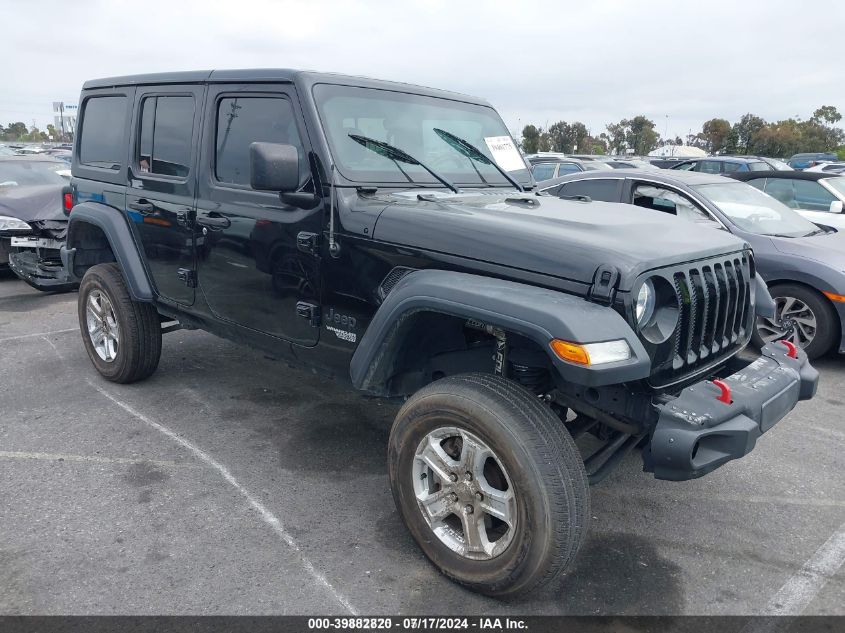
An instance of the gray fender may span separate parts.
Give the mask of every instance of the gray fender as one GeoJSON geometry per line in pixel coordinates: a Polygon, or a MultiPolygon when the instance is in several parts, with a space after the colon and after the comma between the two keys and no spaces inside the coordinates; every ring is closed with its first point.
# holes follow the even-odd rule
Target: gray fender
{"type": "Polygon", "coordinates": [[[760,317],[771,318],[775,318],[776,305],[769,292],[767,284],[758,273],[755,279],[755,315],[760,317]]]}
{"type": "Polygon", "coordinates": [[[526,337],[536,342],[546,352],[564,380],[587,386],[600,386],[647,378],[650,372],[650,358],[634,332],[621,315],[609,307],[598,305],[577,297],[542,288],[494,278],[440,270],[423,270],[410,273],[397,283],[378,310],[362,338],[351,361],[350,372],[353,385],[358,389],[370,392],[381,392],[389,376],[393,358],[401,344],[400,325],[417,312],[430,311],[483,322],[526,337]],[[598,366],[583,366],[562,361],[551,351],[549,344],[553,338],[582,343],[626,339],[632,351],[632,359],[598,366]]]}
{"type": "Polygon", "coordinates": [[[73,207],[69,220],[67,243],[67,253],[62,255],[68,259],[65,263],[72,275],[71,259],[77,245],[75,241],[75,228],[85,223],[99,227],[105,235],[120,267],[133,299],[137,301],[153,301],[154,292],[132,233],[124,214],[110,206],[95,202],[83,202],[73,207]]]}

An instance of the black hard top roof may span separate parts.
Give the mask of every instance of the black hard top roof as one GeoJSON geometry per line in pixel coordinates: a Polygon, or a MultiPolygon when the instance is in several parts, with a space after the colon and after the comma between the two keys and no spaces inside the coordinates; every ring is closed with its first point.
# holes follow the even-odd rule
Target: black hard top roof
{"type": "Polygon", "coordinates": [[[101,89],[122,86],[169,84],[226,83],[301,82],[310,85],[322,83],[356,86],[413,93],[488,106],[488,102],[478,98],[464,94],[409,84],[341,74],[289,69],[223,69],[130,75],[88,80],[83,84],[83,90],[101,89]]]}
{"type": "Polygon", "coordinates": [[[790,171],[774,171],[736,172],[729,174],[733,178],[744,181],[762,178],[771,178],[815,181],[826,178],[836,177],[841,175],[834,172],[826,172],[790,171]]]}

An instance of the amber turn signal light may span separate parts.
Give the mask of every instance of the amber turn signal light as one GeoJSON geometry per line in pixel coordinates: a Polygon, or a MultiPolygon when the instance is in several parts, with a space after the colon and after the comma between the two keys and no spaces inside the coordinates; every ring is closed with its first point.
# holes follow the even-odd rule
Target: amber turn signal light
{"type": "Polygon", "coordinates": [[[550,344],[551,348],[559,358],[566,361],[584,365],[590,365],[590,359],[589,354],[585,348],[581,345],[557,339],[553,339],[550,344]]]}
{"type": "Polygon", "coordinates": [[[822,292],[826,297],[832,301],[837,302],[845,302],[845,295],[842,295],[829,292],[822,292]]]}

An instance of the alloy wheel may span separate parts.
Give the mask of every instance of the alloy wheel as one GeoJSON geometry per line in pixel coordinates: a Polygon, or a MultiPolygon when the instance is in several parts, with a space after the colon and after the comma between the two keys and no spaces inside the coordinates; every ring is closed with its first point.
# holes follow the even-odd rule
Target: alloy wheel
{"type": "Polygon", "coordinates": [[[120,337],[120,331],[112,304],[107,295],[99,290],[95,289],[89,294],[86,306],[86,320],[88,335],[95,350],[100,359],[106,362],[113,362],[117,355],[120,337]]]}
{"type": "Polygon", "coordinates": [[[758,333],[763,342],[767,343],[778,340],[787,340],[804,349],[815,339],[817,328],[817,317],[809,306],[801,300],[794,297],[774,297],[776,307],[774,318],[758,317],[757,322],[758,333]]]}
{"type": "Polygon", "coordinates": [[[501,461],[487,444],[475,435],[457,427],[445,427],[434,430],[425,436],[416,450],[413,469],[414,489],[419,508],[429,526],[440,541],[457,554],[473,560],[489,560],[501,554],[513,540],[517,518],[516,501],[513,487],[501,461]]]}

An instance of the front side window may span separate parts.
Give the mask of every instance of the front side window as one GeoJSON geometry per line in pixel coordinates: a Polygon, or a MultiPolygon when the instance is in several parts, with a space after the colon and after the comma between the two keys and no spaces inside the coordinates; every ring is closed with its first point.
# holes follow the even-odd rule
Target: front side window
{"type": "Polygon", "coordinates": [[[694,162],[688,162],[686,163],[682,163],[672,168],[674,169],[688,171],[694,171],[698,163],[694,162]]]}
{"type": "MultiPolygon", "coordinates": [[[[795,193],[792,180],[788,179],[778,179],[772,178],[767,181],[763,191],[771,196],[786,206],[793,208],[797,208],[795,197],[795,193]]],[[[756,182],[762,182],[763,178],[758,181],[754,181],[749,184],[756,182]]]]}
{"type": "Polygon", "coordinates": [[[693,187],[713,204],[741,229],[756,234],[786,237],[797,237],[809,235],[819,230],[816,226],[771,196],[741,182],[700,185],[693,187]]]}
{"type": "Polygon", "coordinates": [[[265,142],[292,145],[299,150],[300,173],[304,174],[308,171],[302,167],[307,164],[290,100],[282,97],[237,97],[220,98],[217,110],[215,176],[221,182],[243,185],[250,185],[249,145],[254,142],[265,142]]]}
{"type": "Polygon", "coordinates": [[[492,165],[470,160],[434,130],[440,130],[469,143],[490,160],[495,160],[512,178],[526,185],[530,184],[530,174],[505,125],[496,111],[489,107],[445,98],[368,88],[321,84],[312,88],[319,116],[339,172],[349,180],[363,182],[440,185],[438,181],[421,166],[393,160],[356,142],[353,137],[372,139],[399,149],[456,184],[469,185],[511,185],[492,165]]]}
{"type": "Polygon", "coordinates": [[[824,180],[828,187],[836,191],[841,199],[845,200],[845,176],[839,176],[837,177],[829,178],[825,178],[824,180]]]}
{"type": "Polygon", "coordinates": [[[753,162],[748,164],[748,169],[751,171],[769,171],[773,168],[765,162],[753,162]]]}
{"type": "Polygon", "coordinates": [[[190,169],[194,112],[194,98],[190,96],[158,96],[144,98],[141,105],[141,121],[138,152],[138,165],[141,172],[167,176],[186,177],[190,169]]]}
{"type": "Polygon", "coordinates": [[[82,133],[79,146],[79,161],[87,166],[118,170],[128,154],[124,144],[127,114],[127,96],[103,96],[89,98],[83,106],[82,133]]]}
{"type": "Polygon", "coordinates": [[[725,173],[729,173],[739,171],[745,171],[745,165],[741,163],[724,162],[723,164],[725,173]]]}
{"type": "Polygon", "coordinates": [[[637,206],[671,214],[688,221],[717,224],[709,214],[695,204],[688,198],[677,192],[653,185],[641,184],[634,187],[632,203],[637,206]]]}
{"type": "Polygon", "coordinates": [[[819,211],[829,211],[830,203],[838,199],[833,194],[822,186],[818,181],[794,180],[795,194],[795,200],[798,208],[803,209],[819,211]]]}

